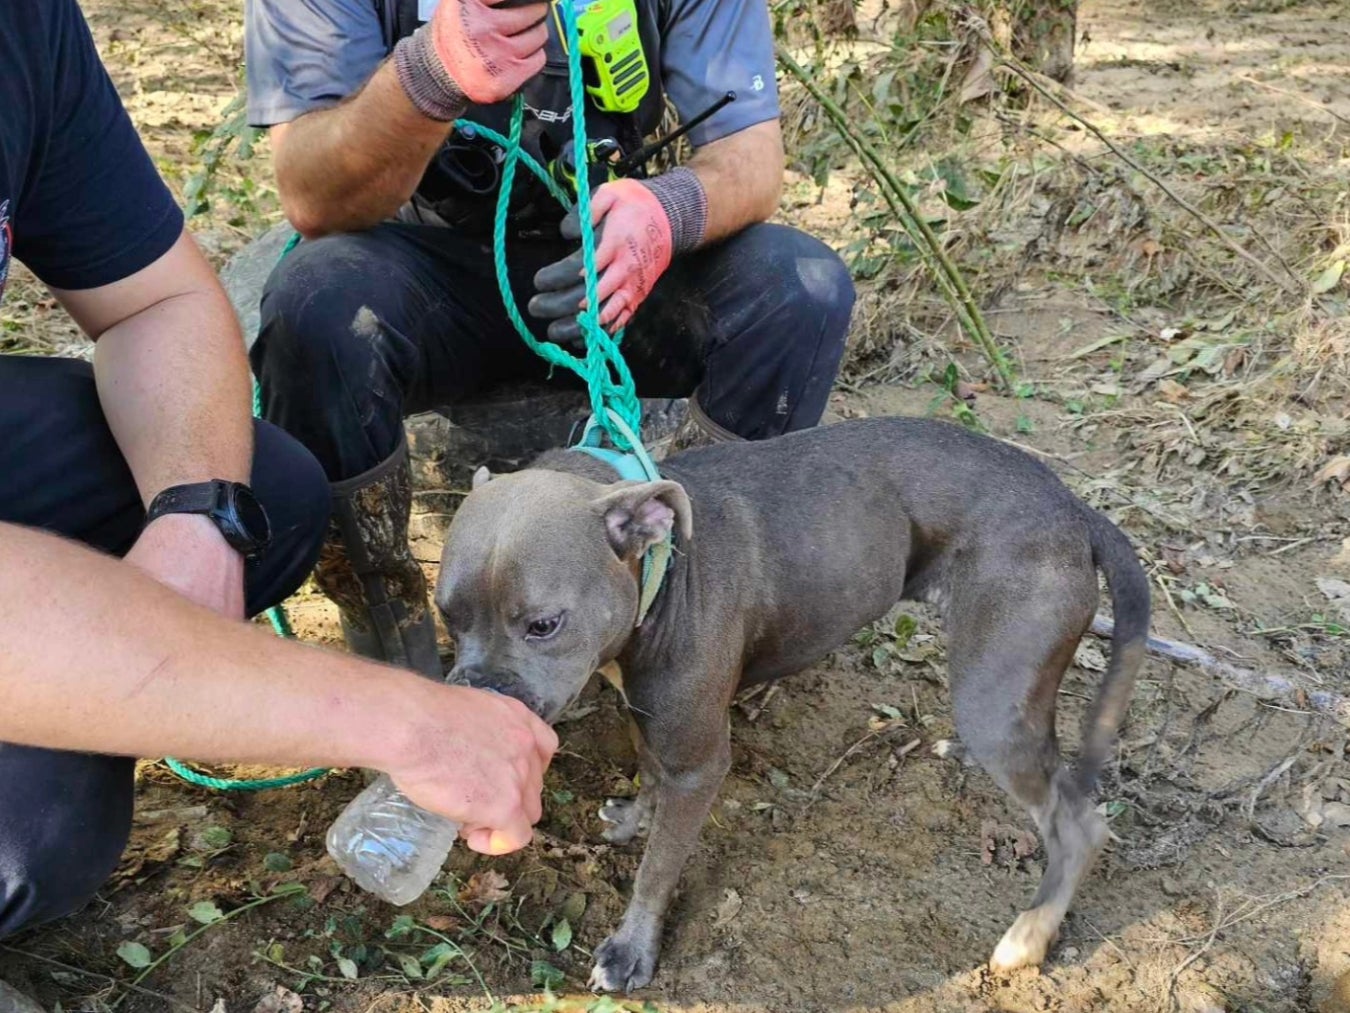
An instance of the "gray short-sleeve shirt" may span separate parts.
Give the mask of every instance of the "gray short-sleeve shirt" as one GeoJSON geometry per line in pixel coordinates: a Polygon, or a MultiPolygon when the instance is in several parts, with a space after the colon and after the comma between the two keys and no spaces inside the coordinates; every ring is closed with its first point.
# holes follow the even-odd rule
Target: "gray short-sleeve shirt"
{"type": "MultiPolygon", "coordinates": [[[[249,122],[257,127],[286,123],[309,111],[333,106],[359,89],[388,54],[378,0],[246,0],[245,43],[249,122]]],[[[683,121],[692,118],[730,90],[737,92],[737,99],[690,133],[696,147],[779,116],[772,31],[766,0],[663,0],[659,65],[664,89],[683,121]]],[[[434,9],[436,0],[419,0],[419,16],[425,20],[434,9]]]]}

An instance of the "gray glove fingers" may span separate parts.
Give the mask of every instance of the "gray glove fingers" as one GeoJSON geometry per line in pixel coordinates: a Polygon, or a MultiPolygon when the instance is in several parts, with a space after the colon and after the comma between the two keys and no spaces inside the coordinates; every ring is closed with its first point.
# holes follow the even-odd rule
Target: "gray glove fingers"
{"type": "Polygon", "coordinates": [[[553,292],[572,288],[581,282],[583,265],[582,260],[582,252],[578,250],[563,259],[541,268],[534,277],[534,286],[537,292],[553,292]]]}
{"type": "Polygon", "coordinates": [[[584,347],[584,341],[581,328],[577,317],[573,315],[562,319],[555,320],[548,328],[547,333],[548,338],[553,342],[579,349],[584,347]]]}
{"type": "Polygon", "coordinates": [[[555,320],[566,317],[574,317],[579,311],[585,295],[585,287],[573,274],[573,287],[562,290],[541,290],[528,302],[528,311],[533,317],[543,320],[555,320]]]}
{"type": "Polygon", "coordinates": [[[577,205],[574,204],[560,224],[560,231],[563,238],[572,241],[577,241],[581,238],[580,221],[577,205]]]}

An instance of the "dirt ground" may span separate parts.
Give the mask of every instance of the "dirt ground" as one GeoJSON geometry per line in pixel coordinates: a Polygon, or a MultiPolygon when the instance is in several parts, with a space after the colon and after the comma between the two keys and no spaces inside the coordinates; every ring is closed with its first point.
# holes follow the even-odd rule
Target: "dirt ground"
{"type": "MultiPolygon", "coordinates": [[[[1203,227],[1069,120],[1039,121],[1040,153],[962,240],[962,265],[975,264],[977,296],[1028,387],[1015,396],[989,391],[977,360],[908,275],[868,285],[859,307],[857,344],[833,406],[835,416],[911,413],[966,417],[1044,457],[1074,489],[1131,533],[1155,583],[1155,634],[1204,646],[1224,661],[1350,694],[1350,435],[1345,394],[1346,286],[1325,272],[1350,250],[1350,22],[1343,4],[1083,1],[1074,102],[1124,150],[1304,287],[1299,296],[1253,282],[1203,227]],[[931,381],[944,341],[956,350],[959,384],[931,381]]],[[[1115,839],[1086,883],[1044,970],[995,978],[983,961],[1035,887],[1043,859],[1029,824],[980,771],[938,754],[953,732],[940,629],[927,610],[906,605],[824,663],[735,708],[732,770],[671,912],[659,975],[638,1001],[681,1013],[1060,1011],[1350,1011],[1350,769],[1345,728],[1292,699],[1260,700],[1195,669],[1149,659],[1100,798],[1115,839]]],[[[134,835],[120,874],[86,912],[0,945],[0,976],[65,1009],[366,1012],[489,1008],[484,992],[518,1003],[556,972],[562,994],[582,992],[592,951],[618,921],[641,851],[600,844],[597,810],[605,796],[632,792],[633,761],[620,701],[597,684],[564,724],[538,840],[522,854],[488,862],[457,849],[437,890],[402,912],[370,900],[338,876],[322,847],[325,828],[361,783],[354,772],[263,795],[221,795],[186,786],[155,762],[142,764],[134,835]],[[136,981],[146,957],[166,959],[136,981]]],[[[238,13],[231,4],[85,3],[101,47],[159,163],[180,188],[198,159],[191,133],[214,127],[237,82],[238,13]]],[[[841,172],[822,190],[796,175],[782,216],[845,243],[860,177],[841,172]]],[[[276,209],[262,169],[201,223],[207,248],[220,255],[240,246],[276,209]]],[[[1061,731],[1070,752],[1109,644],[1087,637],[1061,694],[1061,731]]],[[[308,589],[289,608],[303,638],[338,644],[334,612],[308,589]]],[[[416,549],[433,573],[447,492],[423,487],[416,549]]],[[[7,335],[23,334],[52,311],[19,283],[4,311],[7,335]]],[[[44,350],[67,348],[74,337],[48,321],[44,350]]]]}

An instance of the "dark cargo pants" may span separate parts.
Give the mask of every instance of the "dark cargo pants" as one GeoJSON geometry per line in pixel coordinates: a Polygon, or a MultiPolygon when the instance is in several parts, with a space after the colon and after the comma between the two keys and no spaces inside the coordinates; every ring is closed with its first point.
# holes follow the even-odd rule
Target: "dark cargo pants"
{"type": "MultiPolygon", "coordinates": [[[[543,379],[547,367],[514,333],[502,306],[488,245],[445,228],[386,222],[366,232],[330,236],[300,245],[277,266],[262,299],[260,335],[250,355],[262,385],[265,417],[296,437],[317,456],[332,481],[355,477],[375,466],[398,448],[404,416],[469,399],[508,381],[543,379]]],[[[628,327],[622,348],[641,396],[683,398],[699,387],[699,401],[712,420],[739,436],[757,440],[817,424],[823,412],[841,360],[854,296],[851,278],[839,257],[817,239],[785,226],[761,223],[721,243],[677,258],[628,327]]],[[[508,242],[511,281],[522,312],[531,295],[533,273],[570,252],[561,243],[508,242]]],[[[576,382],[560,369],[555,380],[576,382]]]]}

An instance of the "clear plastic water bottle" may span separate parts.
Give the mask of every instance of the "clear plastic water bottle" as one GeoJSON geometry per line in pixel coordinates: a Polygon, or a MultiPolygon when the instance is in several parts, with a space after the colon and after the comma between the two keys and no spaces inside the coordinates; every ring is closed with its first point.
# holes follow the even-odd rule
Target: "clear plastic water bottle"
{"type": "Polygon", "coordinates": [[[342,870],[363,889],[392,904],[403,906],[419,898],[439,873],[458,834],[458,824],[418,807],[397,789],[388,774],[382,774],[347,806],[330,828],[326,841],[327,849],[342,870]]]}

